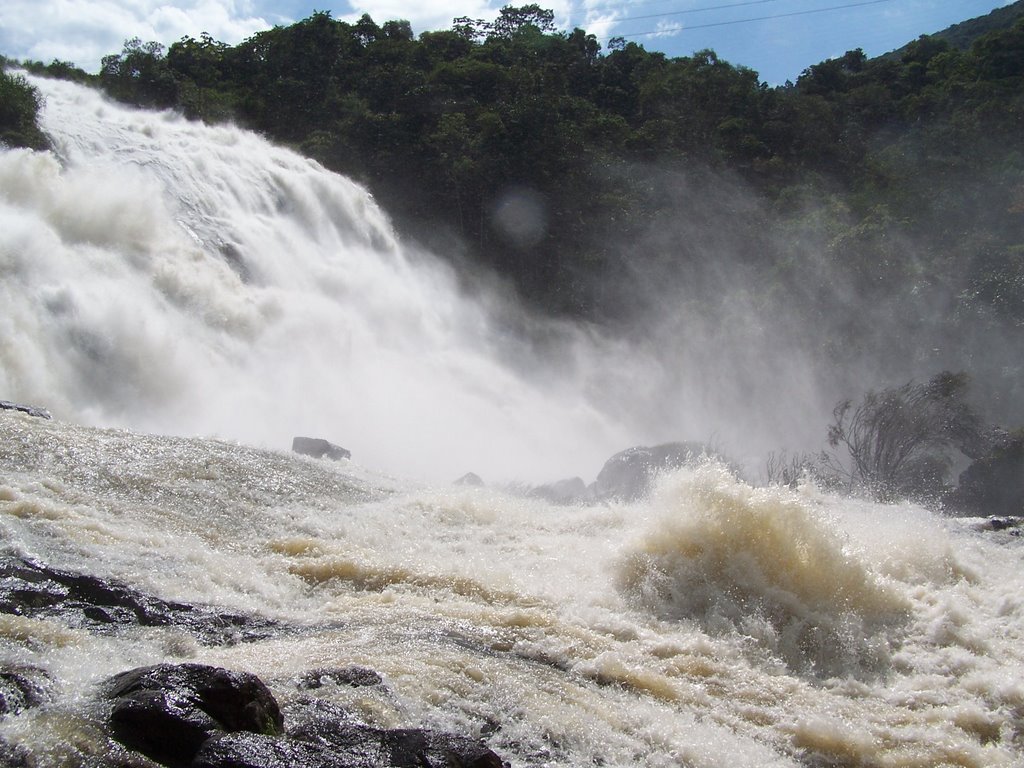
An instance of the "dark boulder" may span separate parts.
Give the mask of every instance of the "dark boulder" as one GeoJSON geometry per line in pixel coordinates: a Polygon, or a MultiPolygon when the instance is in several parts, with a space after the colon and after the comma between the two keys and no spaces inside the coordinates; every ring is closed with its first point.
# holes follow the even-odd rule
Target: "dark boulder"
{"type": "Polygon", "coordinates": [[[474,487],[482,487],[485,485],[484,480],[474,473],[470,472],[462,476],[453,483],[456,485],[474,487]]]}
{"type": "Polygon", "coordinates": [[[12,410],[22,412],[32,416],[46,419],[50,419],[51,415],[46,409],[14,403],[10,401],[0,400],[0,410],[12,410]]]}
{"type": "Polygon", "coordinates": [[[190,764],[190,768],[360,768],[376,764],[363,760],[363,756],[337,752],[328,745],[271,737],[259,734],[239,732],[218,734],[207,740],[201,747],[190,764]]]}
{"type": "Polygon", "coordinates": [[[292,445],[293,452],[317,458],[325,458],[333,460],[347,459],[351,457],[351,452],[322,438],[294,437],[292,445]]]}
{"type": "Polygon", "coordinates": [[[653,482],[659,473],[693,464],[705,456],[715,455],[704,445],[696,442],[674,442],[651,447],[633,447],[616,454],[605,463],[592,487],[595,498],[600,501],[616,500],[630,502],[646,496],[652,488],[653,482]]]}
{"type": "Polygon", "coordinates": [[[1024,434],[1019,433],[1012,435],[1004,434],[1000,439],[994,440],[991,449],[984,455],[972,462],[960,475],[958,487],[944,498],[946,508],[956,513],[973,516],[1018,517],[1024,516],[1024,434]]]}
{"type": "Polygon", "coordinates": [[[291,705],[288,714],[295,724],[288,729],[287,736],[290,742],[318,746],[331,758],[322,762],[301,763],[309,768],[333,768],[340,765],[349,768],[505,768],[503,761],[481,741],[467,737],[424,729],[380,729],[358,721],[337,705],[323,700],[306,697],[291,705]]]}
{"type": "Polygon", "coordinates": [[[268,688],[254,675],[198,664],[160,665],[130,670],[110,678],[104,685],[104,696],[112,702],[108,723],[111,733],[119,742],[167,765],[187,764],[213,734],[221,732],[245,731],[272,736],[283,732],[283,719],[278,704],[268,688]]]}
{"type": "Polygon", "coordinates": [[[981,531],[1006,532],[1014,536],[1019,536],[1024,528],[1024,517],[991,517],[973,525],[974,530],[981,531]]]}
{"type": "MultiPolygon", "coordinates": [[[[163,664],[124,672],[104,683],[104,694],[112,703],[108,725],[111,734],[121,743],[164,765],[203,768],[508,768],[498,756],[477,739],[423,729],[381,729],[360,722],[335,703],[300,695],[288,703],[287,716],[295,724],[283,734],[284,718],[271,692],[253,675],[196,664],[163,664]]],[[[364,672],[349,677],[367,683],[377,673],[351,666],[364,672]]]]}

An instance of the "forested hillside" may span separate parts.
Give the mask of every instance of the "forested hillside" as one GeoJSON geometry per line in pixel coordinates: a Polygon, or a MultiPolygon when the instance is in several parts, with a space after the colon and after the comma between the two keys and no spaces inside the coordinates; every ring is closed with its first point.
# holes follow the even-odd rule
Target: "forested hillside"
{"type": "MultiPolygon", "coordinates": [[[[895,55],[869,61],[860,50],[808,67],[795,84],[769,89],[751,69],[722,61],[710,50],[675,59],[617,39],[604,51],[586,30],[556,31],[551,13],[535,5],[504,8],[494,23],[457,18],[451,30],[415,35],[407,22],[338,21],[322,11],[294,25],[261,32],[235,47],[202,35],[164,47],[135,40],[104,60],[98,81],[114,97],[143,106],[179,108],[192,118],[237,120],[367,183],[405,231],[444,253],[491,266],[512,280],[528,300],[550,310],[603,319],[629,310],[602,277],[636,271],[635,259],[686,261],[707,258],[691,237],[671,254],[657,253],[657,230],[682,204],[715,222],[730,208],[728,239],[760,264],[785,269],[788,258],[774,238],[782,221],[809,221],[832,257],[865,284],[887,291],[917,268],[892,251],[897,240],[912,236],[927,252],[932,279],[966,278],[971,298],[1002,314],[1024,321],[1021,219],[1024,214],[1024,25],[996,28],[959,49],[941,35],[920,38],[895,55]],[[646,254],[635,251],[638,242],[652,243],[646,254]]],[[[991,15],[1005,24],[1021,2],[991,15]]],[[[44,68],[67,77],[74,69],[56,62],[44,68]]]]}
{"type": "MultiPolygon", "coordinates": [[[[1013,427],[1024,421],[1024,364],[1019,353],[1024,323],[1024,1],[870,60],[859,50],[808,67],[795,82],[770,88],[746,67],[721,60],[710,49],[674,59],[618,38],[605,51],[585,29],[555,30],[552,13],[534,5],[503,8],[495,22],[456,18],[450,30],[415,34],[406,21],[337,21],[324,11],[229,47],[205,34],[169,46],[130,40],[92,76],[66,63],[21,63],[33,72],[96,82],[114,98],[144,107],[178,109],[191,119],[240,122],[367,184],[404,235],[448,259],[472,286],[476,273],[497,274],[534,310],[607,325],[658,354],[680,336],[691,338],[686,364],[736,390],[757,389],[787,366],[808,365],[828,390],[857,394],[859,388],[961,370],[984,417],[1013,427]]],[[[4,74],[0,86],[0,141],[43,147],[35,119],[39,98],[20,75],[4,74]]]]}

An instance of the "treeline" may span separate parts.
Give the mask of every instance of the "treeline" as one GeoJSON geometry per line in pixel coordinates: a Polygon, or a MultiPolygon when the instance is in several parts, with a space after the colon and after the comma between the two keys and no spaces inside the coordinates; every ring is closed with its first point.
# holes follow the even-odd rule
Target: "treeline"
{"type": "Polygon", "coordinates": [[[41,105],[39,93],[26,80],[22,75],[5,71],[4,67],[6,60],[0,56],[0,146],[25,147],[35,149],[44,149],[49,146],[48,141],[38,125],[38,115],[41,105]]]}
{"type": "MultiPolygon", "coordinates": [[[[547,309],[594,318],[625,312],[624,302],[603,278],[640,272],[633,260],[647,258],[631,248],[673,216],[681,203],[702,211],[693,189],[727,177],[755,192],[758,204],[716,199],[714,205],[738,208],[730,226],[756,268],[771,267],[775,279],[792,266],[773,236],[798,226],[825,245],[828,258],[866,290],[890,290],[920,276],[921,264],[894,251],[905,238],[914,238],[928,255],[927,281],[964,283],[972,301],[1024,321],[1021,219],[1024,212],[1024,27],[1021,23],[984,34],[963,50],[938,37],[922,37],[894,56],[868,60],[860,49],[810,67],[794,83],[768,88],[751,69],[720,60],[712,50],[674,59],[618,39],[603,52],[595,37],[581,29],[558,32],[551,11],[532,5],[504,8],[493,23],[457,18],[450,30],[415,35],[408,22],[339,21],[322,11],[291,26],[263,31],[234,47],[204,35],[164,46],[135,40],[104,60],[98,81],[116,99],[148,107],[177,108],[193,119],[238,121],[366,183],[405,231],[443,252],[486,263],[513,280],[524,296],[547,309]],[[673,174],[684,174],[691,189],[685,202],[664,189],[673,174]]],[[[663,260],[708,258],[689,241],[663,260]]],[[[74,75],[70,66],[56,62],[47,68],[74,75]]]]}

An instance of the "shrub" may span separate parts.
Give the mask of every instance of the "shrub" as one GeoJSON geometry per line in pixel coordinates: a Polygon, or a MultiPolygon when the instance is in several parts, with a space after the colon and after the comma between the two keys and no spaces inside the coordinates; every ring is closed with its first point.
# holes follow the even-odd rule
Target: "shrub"
{"type": "Polygon", "coordinates": [[[834,420],[828,431],[829,446],[847,453],[846,459],[835,453],[825,455],[824,460],[831,470],[844,476],[852,489],[863,488],[879,500],[888,501],[900,498],[935,498],[940,494],[952,465],[955,450],[971,453],[980,439],[981,421],[965,400],[968,381],[966,374],[942,372],[924,384],[909,382],[899,387],[868,392],[856,408],[850,400],[838,403],[833,412],[834,420]]]}
{"type": "Polygon", "coordinates": [[[0,70],[0,143],[12,147],[26,147],[34,149],[44,149],[49,146],[49,142],[39,127],[37,119],[41,104],[41,97],[37,89],[28,83],[23,75],[0,70]]]}

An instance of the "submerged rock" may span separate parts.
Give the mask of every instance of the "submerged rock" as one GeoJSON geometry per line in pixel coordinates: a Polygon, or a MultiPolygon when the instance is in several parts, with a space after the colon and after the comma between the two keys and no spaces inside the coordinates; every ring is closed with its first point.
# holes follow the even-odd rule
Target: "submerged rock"
{"type": "Polygon", "coordinates": [[[18,404],[10,401],[0,400],[0,410],[13,410],[25,413],[32,416],[47,419],[51,418],[50,413],[45,409],[33,406],[18,404]]]}
{"type": "Polygon", "coordinates": [[[349,459],[351,456],[351,452],[324,439],[297,436],[293,439],[292,448],[293,452],[317,458],[327,458],[332,460],[349,459]]]}
{"type": "Polygon", "coordinates": [[[56,617],[68,624],[100,632],[114,632],[124,626],[173,626],[186,630],[204,644],[213,645],[231,644],[263,639],[280,627],[275,622],[259,617],[242,615],[200,606],[161,600],[114,581],[57,569],[42,563],[10,554],[0,554],[0,613],[42,618],[56,617]]]}
{"type": "Polygon", "coordinates": [[[22,746],[13,744],[0,737],[0,768],[36,768],[38,764],[30,752],[22,746]]]}
{"type": "Polygon", "coordinates": [[[592,487],[595,498],[600,501],[616,500],[629,502],[642,498],[650,492],[655,478],[661,472],[693,464],[702,457],[716,455],[706,446],[697,442],[673,442],[651,447],[633,447],[616,454],[605,463],[592,487]]]}
{"type": "Polygon", "coordinates": [[[366,667],[354,666],[348,667],[312,670],[304,675],[297,683],[298,689],[307,690],[320,688],[327,684],[342,685],[353,687],[370,687],[383,685],[383,678],[375,671],[366,667]]]}
{"type": "Polygon", "coordinates": [[[38,667],[27,665],[2,665],[0,669],[0,715],[15,714],[25,709],[37,707],[51,699],[54,686],[54,680],[47,671],[38,667]]]}

